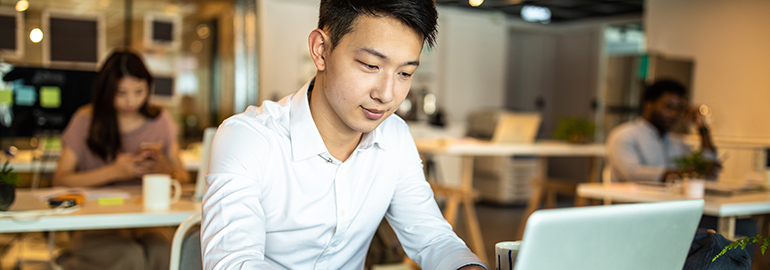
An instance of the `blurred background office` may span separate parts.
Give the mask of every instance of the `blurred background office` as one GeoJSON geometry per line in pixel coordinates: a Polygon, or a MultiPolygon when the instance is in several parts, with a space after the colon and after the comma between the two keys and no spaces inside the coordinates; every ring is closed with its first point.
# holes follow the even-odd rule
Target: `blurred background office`
{"type": "MultiPolygon", "coordinates": [[[[674,3],[661,0],[587,1],[518,1],[486,0],[476,7],[463,0],[438,0],[440,28],[437,48],[424,50],[410,97],[415,123],[424,122],[439,111],[450,132],[464,133],[469,113],[485,110],[507,110],[541,113],[543,120],[537,138],[551,138],[562,117],[579,117],[596,123],[595,141],[601,142],[610,128],[635,116],[642,82],[663,76],[676,77],[692,90],[687,96],[695,104],[707,104],[712,112],[714,135],[722,139],[755,141],[770,138],[770,127],[751,124],[762,123],[770,82],[763,78],[770,55],[765,49],[770,41],[762,33],[769,24],[758,12],[769,5],[760,1],[681,1],[674,3]],[[547,7],[528,14],[551,15],[543,18],[524,18],[526,7],[547,7]]],[[[299,88],[315,71],[306,50],[306,34],[317,25],[317,0],[219,0],[215,1],[147,0],[97,0],[93,1],[1,0],[0,7],[2,82],[2,107],[2,147],[35,147],[27,138],[54,135],[64,127],[74,109],[88,101],[90,77],[111,48],[128,47],[141,52],[157,80],[152,101],[170,109],[180,127],[182,147],[199,140],[203,129],[266,99],[276,99],[299,88]]],[[[550,173],[568,178],[588,172],[580,161],[551,160],[550,173]]],[[[732,154],[724,173],[731,174],[731,167],[747,164],[738,152],[732,154]]],[[[753,151],[746,158],[755,160],[753,151]]]]}
{"type": "MultiPolygon", "coordinates": [[[[662,77],[673,77],[688,87],[687,99],[694,105],[705,104],[715,142],[721,151],[730,153],[719,180],[745,179],[748,174],[765,175],[767,155],[764,150],[770,146],[770,125],[763,124],[770,113],[770,78],[766,74],[770,67],[770,18],[762,12],[770,10],[770,1],[666,0],[572,0],[556,1],[534,0],[437,0],[440,27],[436,48],[424,48],[409,98],[398,113],[410,122],[414,136],[467,136],[470,116],[480,112],[507,111],[537,113],[543,118],[536,138],[551,139],[565,117],[587,120],[596,127],[589,141],[602,143],[612,127],[636,117],[643,83],[662,77]]],[[[280,98],[299,89],[316,71],[307,52],[307,35],[317,24],[318,0],[0,0],[0,103],[0,146],[7,153],[11,147],[48,150],[55,157],[56,139],[76,108],[89,102],[91,85],[97,66],[113,48],[127,47],[140,52],[156,79],[152,101],[170,111],[180,129],[180,148],[195,148],[204,128],[217,125],[224,119],[264,100],[280,98]]],[[[549,158],[548,175],[585,182],[592,164],[586,158],[549,158]]],[[[441,159],[442,181],[459,182],[459,160],[448,157],[441,159]]],[[[525,194],[513,202],[527,201],[525,194]]],[[[32,184],[29,176],[23,184],[32,184]]]]}

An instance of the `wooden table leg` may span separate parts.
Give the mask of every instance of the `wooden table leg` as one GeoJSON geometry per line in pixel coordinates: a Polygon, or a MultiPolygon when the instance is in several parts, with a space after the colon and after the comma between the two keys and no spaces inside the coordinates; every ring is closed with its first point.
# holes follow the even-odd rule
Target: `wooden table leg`
{"type": "Polygon", "coordinates": [[[474,252],[480,259],[486,263],[486,250],[481,232],[480,227],[475,210],[475,206],[473,201],[466,200],[463,204],[464,208],[466,222],[470,235],[471,245],[474,252]]]}
{"type": "Polygon", "coordinates": [[[432,188],[435,194],[446,197],[446,203],[442,213],[444,217],[451,226],[455,228],[459,208],[462,207],[465,214],[464,218],[469,236],[470,249],[484,262],[487,255],[477,216],[475,210],[475,192],[473,188],[473,156],[462,156],[461,173],[461,182],[459,188],[455,187],[445,187],[440,185],[432,184],[432,188]]]}
{"type": "Polygon", "coordinates": [[[526,223],[530,215],[539,208],[542,199],[545,191],[544,188],[545,184],[544,181],[547,181],[547,157],[539,157],[538,162],[538,173],[532,181],[533,188],[531,196],[529,201],[527,205],[527,209],[523,217],[518,229],[517,235],[517,239],[522,239],[526,227],[526,223]]]}
{"type": "Polygon", "coordinates": [[[458,209],[460,202],[461,198],[458,198],[460,197],[453,195],[447,196],[445,208],[443,213],[444,217],[453,228],[455,225],[458,209]]]}
{"type": "Polygon", "coordinates": [[[461,189],[463,190],[462,203],[464,207],[465,216],[465,220],[468,227],[473,252],[483,261],[486,262],[486,251],[477,216],[475,210],[475,199],[473,187],[473,156],[464,156],[462,159],[462,170],[461,189]]]}
{"type": "Polygon", "coordinates": [[[539,179],[533,180],[533,191],[529,201],[527,207],[526,211],[519,226],[516,238],[520,240],[523,238],[523,234],[525,229],[527,220],[530,215],[539,208],[539,205],[543,195],[543,188],[541,184],[539,179]]]}
{"type": "Polygon", "coordinates": [[[727,239],[731,241],[737,240],[735,238],[735,234],[736,218],[735,216],[731,216],[729,217],[718,217],[717,229],[717,233],[721,234],[722,235],[727,239]]]}
{"type": "MultiPolygon", "coordinates": [[[[588,160],[590,160],[589,165],[590,166],[589,177],[586,182],[589,183],[593,183],[598,182],[599,172],[600,171],[599,167],[597,163],[597,157],[592,157],[588,160]]],[[[576,189],[575,194],[575,198],[574,205],[577,207],[581,207],[586,205],[586,198],[583,198],[578,195],[576,189]]]]}

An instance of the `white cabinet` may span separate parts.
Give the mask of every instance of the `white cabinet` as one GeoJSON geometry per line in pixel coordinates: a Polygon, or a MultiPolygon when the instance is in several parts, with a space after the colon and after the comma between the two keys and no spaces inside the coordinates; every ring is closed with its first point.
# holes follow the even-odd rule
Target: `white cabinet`
{"type": "Polygon", "coordinates": [[[531,180],[538,174],[539,168],[538,158],[534,157],[478,157],[474,159],[474,187],[479,193],[479,200],[502,204],[511,204],[526,203],[532,194],[532,187],[531,180]]]}

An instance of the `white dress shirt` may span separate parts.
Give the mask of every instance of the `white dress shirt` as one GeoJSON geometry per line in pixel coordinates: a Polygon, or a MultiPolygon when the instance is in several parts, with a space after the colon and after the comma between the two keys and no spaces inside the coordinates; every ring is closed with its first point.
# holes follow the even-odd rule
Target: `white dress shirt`
{"type": "Polygon", "coordinates": [[[429,185],[425,180],[417,149],[404,121],[394,115],[385,120],[373,131],[364,135],[357,148],[344,163],[329,155],[310,113],[307,95],[312,80],[299,91],[276,102],[266,101],[259,107],[250,106],[245,112],[229,118],[220,126],[213,143],[207,182],[207,190],[204,196],[201,237],[204,269],[362,269],[371,239],[384,215],[394,229],[407,254],[424,269],[455,269],[468,264],[482,264],[479,260],[455,234],[438,209],[429,185]]]}
{"type": "Polygon", "coordinates": [[[624,123],[612,130],[607,140],[608,150],[608,162],[611,168],[611,175],[612,181],[660,181],[662,175],[666,169],[676,169],[675,158],[687,155],[692,152],[692,148],[686,144],[678,137],[667,134],[662,137],[656,128],[646,120],[640,117],[634,121],[624,123]]]}

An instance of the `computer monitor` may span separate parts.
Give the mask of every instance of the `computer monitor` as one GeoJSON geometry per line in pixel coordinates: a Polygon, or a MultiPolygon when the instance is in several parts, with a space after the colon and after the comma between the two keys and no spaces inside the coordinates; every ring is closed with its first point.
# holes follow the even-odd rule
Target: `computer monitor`
{"type": "Polygon", "coordinates": [[[145,45],[149,48],[174,50],[179,48],[181,43],[181,35],[182,31],[181,27],[181,17],[169,15],[162,13],[156,13],[150,12],[145,15],[144,24],[144,35],[145,45]]]}
{"type": "Polygon", "coordinates": [[[104,31],[104,21],[102,15],[98,14],[76,14],[48,11],[47,10],[42,13],[42,28],[44,32],[43,45],[43,62],[44,66],[48,66],[85,69],[95,70],[101,57],[105,50],[104,31]]]}
{"type": "Polygon", "coordinates": [[[176,90],[176,82],[174,74],[154,73],[153,76],[154,82],[152,88],[152,92],[151,99],[152,103],[162,106],[171,106],[175,104],[178,100],[176,90]]]}
{"type": "Polygon", "coordinates": [[[174,94],[174,78],[170,76],[159,76],[154,78],[154,91],[153,95],[164,98],[171,98],[174,94]]]}
{"type": "Polygon", "coordinates": [[[22,67],[16,67],[3,77],[4,81],[9,82],[13,87],[13,98],[11,127],[0,126],[2,136],[23,137],[33,137],[42,132],[61,132],[65,128],[74,112],[80,107],[90,102],[93,84],[96,76],[96,71],[88,71],[22,67]]]}
{"type": "Polygon", "coordinates": [[[22,57],[24,52],[23,39],[23,32],[24,26],[22,16],[20,12],[16,12],[12,7],[0,7],[0,59],[18,59],[22,57]]]}

